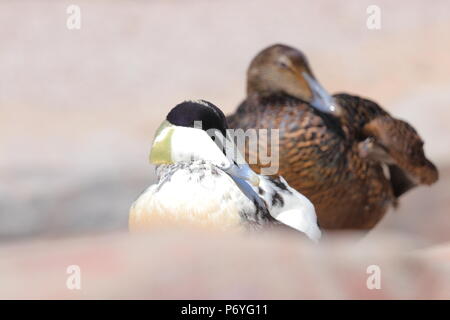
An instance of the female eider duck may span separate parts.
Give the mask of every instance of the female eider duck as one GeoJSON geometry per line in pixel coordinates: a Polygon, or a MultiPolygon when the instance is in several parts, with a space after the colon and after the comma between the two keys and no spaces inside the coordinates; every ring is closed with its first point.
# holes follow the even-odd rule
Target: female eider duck
{"type": "MultiPolygon", "coordinates": [[[[430,185],[438,179],[438,169],[425,157],[422,140],[412,126],[393,117],[373,101],[347,94],[329,95],[316,79],[305,57],[299,50],[283,45],[273,45],[260,52],[252,61],[247,72],[247,97],[234,114],[228,117],[229,128],[242,129],[276,128],[280,130],[280,172],[291,186],[309,198],[314,203],[320,226],[327,229],[370,229],[378,223],[389,207],[396,206],[398,197],[418,184],[430,185]]],[[[251,167],[257,172],[263,165],[259,162],[251,167]]],[[[246,156],[250,157],[247,149],[246,156]]]]}
{"type": "Polygon", "coordinates": [[[130,230],[138,230],[169,223],[196,225],[217,228],[223,230],[258,229],[279,224],[283,224],[302,232],[316,242],[322,235],[317,225],[314,206],[308,199],[290,187],[283,178],[262,176],[253,172],[234,147],[225,117],[221,110],[209,102],[201,100],[183,102],[172,109],[157,131],[151,150],[150,160],[156,167],[158,182],[147,189],[135,202],[130,209],[129,222],[130,230]]]}

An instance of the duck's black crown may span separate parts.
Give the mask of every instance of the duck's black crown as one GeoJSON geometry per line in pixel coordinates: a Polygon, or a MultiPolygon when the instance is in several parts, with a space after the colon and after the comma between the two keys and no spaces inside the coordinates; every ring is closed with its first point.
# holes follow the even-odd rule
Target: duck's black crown
{"type": "Polygon", "coordinates": [[[203,100],[196,101],[186,101],[179,104],[172,109],[167,116],[167,121],[174,125],[194,128],[195,122],[201,122],[202,127],[200,128],[206,131],[210,129],[218,129],[225,137],[228,127],[225,116],[223,113],[218,107],[207,101],[203,100]]]}

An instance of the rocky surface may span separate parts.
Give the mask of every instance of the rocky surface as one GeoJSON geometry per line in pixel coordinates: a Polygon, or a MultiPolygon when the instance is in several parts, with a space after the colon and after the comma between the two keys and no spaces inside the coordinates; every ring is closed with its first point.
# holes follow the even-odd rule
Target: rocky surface
{"type": "Polygon", "coordinates": [[[291,299],[315,299],[319,298],[338,299],[450,299],[450,278],[449,245],[423,250],[412,250],[414,246],[426,244],[411,239],[385,234],[373,241],[362,240],[349,235],[332,236],[319,246],[311,244],[294,235],[272,234],[239,236],[228,234],[214,234],[197,230],[164,229],[145,235],[114,234],[70,239],[44,240],[33,243],[2,246],[0,253],[0,298],[51,299],[291,299]],[[376,266],[380,278],[379,289],[374,289],[371,277],[375,274],[369,266],[376,266]],[[77,266],[79,281],[73,280],[74,272],[69,266],[77,266]],[[74,289],[73,285],[80,283],[80,290],[74,289]]]}

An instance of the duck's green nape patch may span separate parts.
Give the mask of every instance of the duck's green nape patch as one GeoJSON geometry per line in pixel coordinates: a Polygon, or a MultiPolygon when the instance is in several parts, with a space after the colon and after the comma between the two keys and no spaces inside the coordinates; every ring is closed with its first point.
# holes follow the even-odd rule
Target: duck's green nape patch
{"type": "Polygon", "coordinates": [[[149,156],[150,163],[159,165],[160,164],[172,164],[171,145],[171,141],[174,130],[174,128],[168,121],[164,121],[160,126],[157,131],[154,139],[152,148],[150,154],[150,158],[149,156]]]}

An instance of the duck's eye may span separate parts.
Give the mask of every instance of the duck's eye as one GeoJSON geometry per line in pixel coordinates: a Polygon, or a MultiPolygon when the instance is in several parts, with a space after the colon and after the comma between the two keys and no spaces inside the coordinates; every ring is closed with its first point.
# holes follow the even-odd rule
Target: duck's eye
{"type": "Polygon", "coordinates": [[[289,66],[287,65],[288,64],[282,61],[278,61],[277,63],[279,67],[286,69],[289,69],[289,66]]]}

